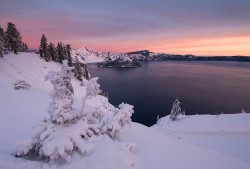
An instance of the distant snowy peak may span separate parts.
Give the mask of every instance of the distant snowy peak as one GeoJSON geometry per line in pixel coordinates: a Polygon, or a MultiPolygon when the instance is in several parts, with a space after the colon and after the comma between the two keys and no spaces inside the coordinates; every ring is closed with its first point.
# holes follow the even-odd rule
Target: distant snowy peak
{"type": "Polygon", "coordinates": [[[78,49],[72,50],[72,55],[73,59],[76,56],[80,62],[85,63],[98,63],[108,61],[113,61],[117,59],[124,60],[131,59],[129,60],[136,61],[154,61],[152,60],[158,61],[163,60],[194,61],[233,61],[250,62],[250,57],[242,56],[218,56],[210,57],[212,56],[207,57],[203,56],[202,57],[189,54],[185,55],[174,54],[156,53],[151,52],[147,50],[143,50],[125,53],[100,52],[98,51],[92,50],[85,47],[83,47],[78,49]]]}
{"type": "Polygon", "coordinates": [[[102,56],[105,55],[103,52],[99,52],[92,50],[89,49],[85,47],[80,47],[82,48],[72,50],[71,54],[73,58],[77,57],[80,62],[84,63],[88,63],[101,62],[105,61],[104,57],[102,56]]]}
{"type": "Polygon", "coordinates": [[[126,53],[121,53],[103,52],[97,51],[90,49],[89,49],[86,47],[80,47],[82,48],[72,50],[72,57],[78,57],[79,61],[85,63],[95,63],[107,61],[113,61],[117,59],[124,60],[124,61],[143,60],[149,60],[148,58],[155,54],[147,50],[138,51],[134,52],[126,53]]]}

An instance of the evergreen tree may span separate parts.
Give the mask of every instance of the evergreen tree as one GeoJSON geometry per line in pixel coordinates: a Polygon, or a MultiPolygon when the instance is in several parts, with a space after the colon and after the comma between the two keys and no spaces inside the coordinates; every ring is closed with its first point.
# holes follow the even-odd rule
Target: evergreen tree
{"type": "Polygon", "coordinates": [[[27,44],[23,42],[22,45],[21,52],[28,52],[28,48],[27,44]]]}
{"type": "Polygon", "coordinates": [[[68,62],[68,66],[72,67],[73,65],[71,54],[71,47],[68,43],[66,46],[67,58],[68,62]]]}
{"type": "Polygon", "coordinates": [[[26,43],[23,44],[24,48],[24,52],[28,52],[29,50],[29,49],[26,43]]]}
{"type": "Polygon", "coordinates": [[[43,34],[41,38],[39,50],[40,54],[40,57],[44,59],[48,62],[52,59],[51,58],[50,56],[47,47],[48,49],[47,40],[47,39],[44,34],[43,34]]]}
{"type": "Polygon", "coordinates": [[[69,59],[67,57],[67,48],[65,44],[62,44],[62,49],[63,59],[65,60],[69,59]]]}
{"type": "Polygon", "coordinates": [[[170,116],[170,118],[172,121],[176,120],[177,116],[181,114],[182,114],[180,104],[180,102],[177,97],[175,101],[174,101],[170,116]]]}
{"type": "Polygon", "coordinates": [[[49,113],[51,118],[54,123],[61,124],[65,124],[71,122],[75,117],[73,111],[72,112],[73,96],[74,93],[73,88],[71,82],[70,68],[68,67],[67,62],[64,62],[62,67],[62,71],[56,72],[49,72],[49,73],[46,77],[46,79],[50,80],[52,84],[54,87],[54,91],[52,95],[51,96],[53,101],[50,105],[49,109],[49,113]]]}
{"type": "MultiPolygon", "coordinates": [[[[62,71],[58,72],[49,72],[45,79],[49,79],[54,87],[54,90],[51,96],[52,100],[49,109],[50,118],[42,121],[36,126],[30,139],[19,146],[16,155],[18,157],[20,156],[41,157],[60,162],[70,162],[73,155],[77,152],[83,155],[90,152],[95,144],[93,142],[95,138],[99,139],[100,135],[106,135],[117,142],[119,135],[124,127],[131,124],[131,117],[134,112],[132,107],[134,106],[123,103],[118,106],[118,108],[113,107],[108,101],[108,99],[102,99],[101,103],[84,112],[84,114],[80,116],[80,112],[76,112],[77,110],[72,111],[73,94],[70,81],[70,69],[66,62],[63,66],[62,71]]],[[[86,98],[95,97],[98,92],[99,86],[96,82],[97,78],[92,78],[89,83],[86,83],[87,93],[86,98]]],[[[127,151],[129,152],[136,145],[126,143],[127,151]]]]}
{"type": "Polygon", "coordinates": [[[82,113],[81,111],[82,115],[84,115],[84,113],[85,103],[87,99],[95,96],[99,94],[100,92],[100,85],[97,83],[98,77],[93,77],[95,78],[91,78],[88,82],[86,86],[86,92],[84,97],[83,98],[82,113]]]}
{"type": "Polygon", "coordinates": [[[75,66],[74,74],[75,72],[74,76],[79,80],[82,81],[84,77],[86,80],[89,80],[90,76],[86,65],[82,63],[80,63],[77,57],[75,57],[74,62],[74,68],[75,66]]]}
{"type": "Polygon", "coordinates": [[[58,42],[57,49],[58,56],[58,60],[61,64],[64,59],[64,57],[63,46],[61,42],[58,42]]]}
{"type": "Polygon", "coordinates": [[[52,61],[57,62],[58,62],[59,58],[58,60],[58,56],[57,51],[54,44],[50,42],[50,44],[48,46],[48,52],[51,57],[52,61]]]}
{"type": "Polygon", "coordinates": [[[88,80],[90,79],[90,75],[87,67],[85,64],[82,64],[83,70],[83,77],[88,80]]]}
{"type": "Polygon", "coordinates": [[[79,61],[77,57],[75,57],[75,61],[73,62],[75,62],[74,67],[75,65],[75,71],[74,69],[75,73],[74,75],[78,80],[82,81],[83,79],[82,80],[83,76],[83,69],[82,69],[79,61]]]}
{"type": "Polygon", "coordinates": [[[3,57],[4,53],[4,32],[3,28],[0,27],[0,57],[3,57]]]}
{"type": "Polygon", "coordinates": [[[7,26],[6,35],[6,46],[7,50],[15,51],[14,52],[16,55],[17,53],[17,52],[21,51],[22,47],[22,42],[20,33],[16,28],[15,24],[14,24],[10,22],[9,22],[7,26]]]}

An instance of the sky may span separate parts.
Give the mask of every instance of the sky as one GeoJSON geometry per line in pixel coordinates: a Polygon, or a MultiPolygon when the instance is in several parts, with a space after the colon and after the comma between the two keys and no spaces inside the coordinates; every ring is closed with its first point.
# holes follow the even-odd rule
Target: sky
{"type": "Polygon", "coordinates": [[[148,50],[159,53],[190,54],[207,56],[222,55],[245,55],[250,56],[250,0],[44,0],[40,1],[36,0],[0,0],[0,26],[6,29],[7,22],[13,22],[21,33],[23,41],[27,42],[29,47],[34,49],[38,48],[42,34],[45,34],[49,42],[57,43],[59,41],[71,44],[72,48],[78,48],[84,46],[93,49],[102,51],[125,52],[140,50],[148,50]]]}

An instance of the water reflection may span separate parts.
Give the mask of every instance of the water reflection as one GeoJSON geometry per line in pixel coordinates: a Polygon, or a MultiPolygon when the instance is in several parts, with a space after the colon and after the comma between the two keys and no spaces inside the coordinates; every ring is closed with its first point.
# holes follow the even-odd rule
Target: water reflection
{"type": "Polygon", "coordinates": [[[99,69],[94,65],[89,65],[90,73],[94,76],[100,77],[99,82],[101,84],[101,88],[109,93],[109,99],[112,104],[117,105],[124,102],[134,105],[135,113],[132,118],[135,121],[150,126],[156,122],[157,115],[164,116],[170,113],[173,102],[176,96],[180,99],[182,108],[186,111],[187,114],[211,114],[219,112],[220,113],[233,113],[240,112],[242,108],[250,112],[250,63],[232,62],[174,62],[162,61],[160,62],[142,62],[142,67],[134,69],[115,69],[103,68],[99,69]]]}

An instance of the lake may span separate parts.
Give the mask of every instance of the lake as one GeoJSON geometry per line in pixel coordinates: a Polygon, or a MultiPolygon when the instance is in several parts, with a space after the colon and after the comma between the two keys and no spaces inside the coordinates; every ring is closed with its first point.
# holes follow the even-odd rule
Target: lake
{"type": "Polygon", "coordinates": [[[157,114],[161,117],[170,114],[173,103],[177,96],[181,103],[181,107],[188,115],[195,114],[216,114],[223,113],[227,114],[234,113],[240,113],[243,109],[250,113],[250,63],[242,62],[206,62],[165,61],[151,61],[147,62],[141,62],[142,66],[139,68],[126,69],[104,68],[97,68],[97,66],[93,64],[88,65],[92,77],[98,76],[102,91],[108,91],[109,101],[116,106],[123,102],[133,105],[135,112],[132,117],[132,121],[141,123],[148,126],[155,124],[157,120],[157,114]]]}

